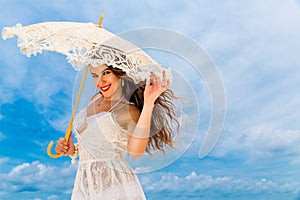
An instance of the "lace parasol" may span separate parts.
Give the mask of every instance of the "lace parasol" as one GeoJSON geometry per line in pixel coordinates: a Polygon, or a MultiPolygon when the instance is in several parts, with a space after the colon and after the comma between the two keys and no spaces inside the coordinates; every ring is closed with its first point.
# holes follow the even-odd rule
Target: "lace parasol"
{"type": "Polygon", "coordinates": [[[104,64],[110,65],[116,68],[122,69],[136,83],[143,81],[149,77],[149,72],[152,71],[159,75],[165,70],[168,78],[172,83],[172,78],[171,69],[165,69],[142,50],[126,40],[125,40],[93,23],[63,22],[44,22],[41,23],[25,26],[18,24],[12,27],[5,27],[2,31],[2,38],[5,39],[14,37],[15,35],[18,36],[18,40],[17,44],[23,54],[29,57],[32,55],[36,55],[44,50],[56,52],[66,55],[68,62],[72,65],[75,70],[82,70],[86,65],[98,66],[104,64]]]}

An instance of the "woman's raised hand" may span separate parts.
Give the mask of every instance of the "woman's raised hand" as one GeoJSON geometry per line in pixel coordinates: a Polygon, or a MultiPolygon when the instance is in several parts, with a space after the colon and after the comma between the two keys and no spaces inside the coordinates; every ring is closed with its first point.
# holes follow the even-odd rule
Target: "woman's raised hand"
{"type": "Polygon", "coordinates": [[[152,105],[159,96],[170,87],[170,82],[166,77],[166,73],[164,70],[162,73],[163,77],[162,81],[159,76],[153,72],[150,72],[150,76],[151,78],[147,80],[145,89],[144,94],[144,104],[148,104],[152,105]]]}
{"type": "Polygon", "coordinates": [[[58,154],[67,156],[68,155],[73,155],[74,153],[75,148],[74,144],[72,140],[72,138],[71,136],[68,142],[64,139],[66,138],[60,138],[56,143],[56,145],[55,150],[57,154],[58,152],[58,154]]]}

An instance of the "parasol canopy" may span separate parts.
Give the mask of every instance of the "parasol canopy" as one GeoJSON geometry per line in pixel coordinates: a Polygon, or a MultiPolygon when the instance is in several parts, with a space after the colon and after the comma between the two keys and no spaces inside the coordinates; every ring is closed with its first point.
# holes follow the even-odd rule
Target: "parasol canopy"
{"type": "Polygon", "coordinates": [[[72,65],[75,70],[82,70],[86,65],[98,66],[104,64],[110,65],[121,69],[127,73],[127,75],[133,79],[135,83],[142,81],[149,77],[149,72],[152,71],[159,75],[161,74],[162,70],[166,70],[168,80],[172,81],[171,69],[165,69],[155,61],[142,50],[133,44],[110,32],[100,26],[93,23],[65,22],[45,22],[26,26],[19,24],[12,27],[5,27],[2,31],[2,39],[13,38],[16,34],[18,38],[17,44],[21,51],[21,53],[29,57],[32,55],[36,55],[44,50],[56,52],[66,55],[68,62],[72,65]]]}

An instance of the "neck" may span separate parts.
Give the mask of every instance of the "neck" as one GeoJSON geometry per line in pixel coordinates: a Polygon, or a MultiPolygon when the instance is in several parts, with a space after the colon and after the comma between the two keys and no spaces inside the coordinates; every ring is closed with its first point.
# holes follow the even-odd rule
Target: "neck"
{"type": "Polygon", "coordinates": [[[116,96],[107,97],[103,97],[103,100],[106,102],[112,102],[120,100],[123,96],[121,95],[114,95],[116,96]]]}

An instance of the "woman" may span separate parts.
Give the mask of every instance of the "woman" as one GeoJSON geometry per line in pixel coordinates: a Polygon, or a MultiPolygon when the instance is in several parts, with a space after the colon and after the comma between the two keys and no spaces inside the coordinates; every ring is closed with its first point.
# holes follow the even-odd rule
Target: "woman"
{"type": "Polygon", "coordinates": [[[174,98],[173,92],[169,90],[170,82],[166,77],[165,71],[162,72],[162,80],[157,74],[150,72],[151,79],[137,85],[120,69],[105,65],[89,68],[95,85],[100,92],[93,96],[87,107],[79,112],[75,118],[74,125],[78,142],[78,150],[71,138],[68,143],[63,137],[57,141],[55,151],[60,154],[73,156],[78,153],[80,158],[72,196],[74,200],[90,199],[94,200],[101,199],[146,199],[137,177],[125,159],[124,156],[126,151],[133,158],[140,158],[146,150],[149,154],[151,150],[159,150],[164,152],[164,147],[172,147],[173,139],[173,133],[172,126],[174,122],[178,125],[178,121],[175,118],[175,107],[171,100],[174,98]]]}

